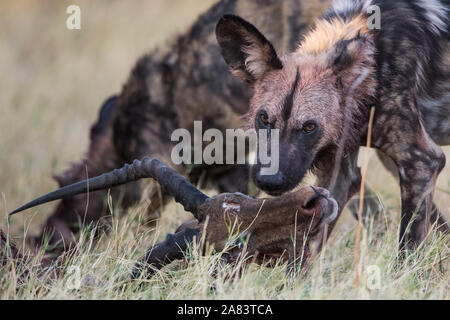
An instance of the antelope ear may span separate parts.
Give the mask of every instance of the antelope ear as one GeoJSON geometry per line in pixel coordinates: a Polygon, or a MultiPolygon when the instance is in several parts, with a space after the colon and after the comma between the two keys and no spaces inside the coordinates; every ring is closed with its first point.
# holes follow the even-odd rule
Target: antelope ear
{"type": "Polygon", "coordinates": [[[231,68],[234,75],[241,80],[250,83],[252,83],[261,78],[266,72],[276,69],[281,69],[283,66],[273,46],[254,26],[238,16],[230,15],[224,15],[217,24],[216,31],[216,38],[221,48],[224,59],[231,68]]]}

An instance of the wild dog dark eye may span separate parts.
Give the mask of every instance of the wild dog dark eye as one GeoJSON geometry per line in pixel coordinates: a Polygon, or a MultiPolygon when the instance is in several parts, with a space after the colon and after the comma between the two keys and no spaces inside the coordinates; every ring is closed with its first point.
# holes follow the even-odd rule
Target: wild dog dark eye
{"type": "Polygon", "coordinates": [[[304,134],[309,134],[313,132],[317,129],[317,124],[315,122],[311,121],[310,121],[304,124],[301,130],[304,134]]]}
{"type": "Polygon", "coordinates": [[[260,122],[263,126],[267,126],[271,123],[269,123],[269,118],[266,112],[265,111],[261,111],[260,113],[259,111],[258,118],[260,122]]]}

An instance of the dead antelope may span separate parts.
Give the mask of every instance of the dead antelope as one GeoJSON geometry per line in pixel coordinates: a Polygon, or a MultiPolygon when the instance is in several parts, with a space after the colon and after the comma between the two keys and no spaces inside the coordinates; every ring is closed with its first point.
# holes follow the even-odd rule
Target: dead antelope
{"type": "Polygon", "coordinates": [[[145,157],[142,161],[136,160],[131,164],[102,175],[64,187],[34,200],[12,212],[11,215],[26,209],[48,202],[92,191],[107,189],[144,178],[153,178],[179,203],[195,216],[195,220],[182,225],[177,233],[167,237],[166,241],[152,247],[138,265],[133,273],[135,277],[139,275],[143,265],[147,266],[150,274],[173,260],[182,258],[188,244],[197,239],[205,239],[217,252],[226,249],[227,261],[234,262],[242,252],[239,244],[227,246],[230,242],[230,226],[235,226],[234,239],[246,238],[246,257],[253,257],[254,261],[261,263],[282,257],[289,262],[288,266],[292,266],[296,257],[309,257],[319,249],[322,242],[326,224],[333,223],[337,217],[338,207],[337,202],[329,196],[329,192],[325,189],[308,187],[275,198],[263,199],[256,199],[240,193],[223,193],[210,198],[196,188],[181,175],[158,160],[145,157]]]}

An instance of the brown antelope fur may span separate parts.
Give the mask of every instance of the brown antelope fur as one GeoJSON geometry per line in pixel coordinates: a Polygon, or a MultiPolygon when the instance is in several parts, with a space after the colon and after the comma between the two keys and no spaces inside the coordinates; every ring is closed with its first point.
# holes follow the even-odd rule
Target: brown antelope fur
{"type": "Polygon", "coordinates": [[[303,267],[320,251],[328,225],[334,223],[337,217],[338,206],[336,201],[329,197],[328,190],[317,188],[305,187],[293,192],[287,193],[279,197],[264,199],[257,199],[238,193],[223,193],[209,199],[199,207],[195,220],[187,222],[180,226],[175,234],[169,234],[164,242],[152,246],[144,257],[137,263],[133,273],[133,277],[140,277],[142,270],[147,270],[147,276],[151,276],[154,272],[174,260],[184,258],[189,243],[194,242],[194,236],[205,250],[208,246],[221,254],[225,263],[245,262],[253,262],[270,266],[274,266],[281,261],[286,262],[288,273],[297,266],[303,267]]]}
{"type": "MultiPolygon", "coordinates": [[[[273,46],[254,26],[237,16],[227,15],[217,25],[216,33],[224,58],[235,75],[253,87],[247,124],[258,129],[280,129],[280,168],[277,174],[270,176],[260,176],[260,164],[253,166],[252,175],[257,186],[269,193],[277,195],[295,188],[309,169],[318,176],[317,186],[329,187],[335,161],[341,162],[338,180],[339,189],[331,190],[333,198],[337,198],[341,212],[351,196],[360,188],[360,172],[356,165],[357,150],[366,142],[369,112],[373,105],[376,109],[371,145],[393,160],[399,173],[402,203],[400,235],[400,248],[415,248],[423,242],[428,233],[432,211],[432,197],[437,176],[445,165],[445,156],[437,144],[450,144],[450,113],[449,22],[450,0],[372,0],[336,0],[333,5],[315,24],[292,53],[278,56],[273,46]],[[373,4],[381,9],[381,30],[370,28],[368,22],[368,9],[373,4]],[[342,159],[335,158],[340,144],[344,151],[342,159]]],[[[440,216],[439,223],[448,230],[448,224],[440,216]]]]}

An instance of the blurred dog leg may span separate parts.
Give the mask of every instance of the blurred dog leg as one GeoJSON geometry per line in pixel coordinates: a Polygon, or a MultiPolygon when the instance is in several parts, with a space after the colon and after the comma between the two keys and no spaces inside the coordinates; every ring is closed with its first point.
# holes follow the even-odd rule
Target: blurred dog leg
{"type": "Polygon", "coordinates": [[[10,274],[12,277],[17,276],[18,282],[23,283],[24,279],[27,274],[29,269],[27,263],[28,259],[23,256],[19,251],[19,250],[11,240],[7,236],[0,228],[0,270],[4,270],[9,271],[11,267],[15,272],[10,274]]]}
{"type": "Polygon", "coordinates": [[[12,242],[8,240],[8,239],[5,233],[0,229],[0,266],[4,267],[4,266],[8,263],[9,259],[13,259],[20,258],[20,255],[18,250],[12,242]]]}

